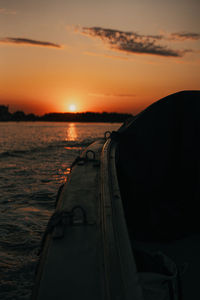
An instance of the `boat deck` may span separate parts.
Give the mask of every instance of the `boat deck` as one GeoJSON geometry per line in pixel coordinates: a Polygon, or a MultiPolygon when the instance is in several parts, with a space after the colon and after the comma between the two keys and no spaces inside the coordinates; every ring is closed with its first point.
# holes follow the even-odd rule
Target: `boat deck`
{"type": "Polygon", "coordinates": [[[139,248],[143,250],[155,252],[160,251],[167,256],[173,260],[178,267],[186,265],[185,270],[182,275],[181,278],[182,300],[200,299],[200,287],[199,289],[200,283],[200,234],[195,234],[182,239],[171,242],[166,243],[152,242],[143,242],[137,241],[131,238],[131,243],[133,247],[139,248]]]}

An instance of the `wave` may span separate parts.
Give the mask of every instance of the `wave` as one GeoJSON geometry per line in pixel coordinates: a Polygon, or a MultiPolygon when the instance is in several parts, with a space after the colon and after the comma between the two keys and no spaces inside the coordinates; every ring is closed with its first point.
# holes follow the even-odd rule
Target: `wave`
{"type": "Polygon", "coordinates": [[[34,153],[47,152],[48,152],[55,149],[62,148],[69,149],[67,150],[74,149],[81,149],[88,146],[90,144],[94,141],[98,139],[96,138],[97,139],[92,138],[94,139],[87,139],[80,141],[65,141],[53,142],[44,146],[44,145],[36,147],[33,147],[29,149],[18,149],[7,151],[6,151],[0,153],[0,158],[13,157],[22,157],[25,155],[29,155],[34,153]]]}

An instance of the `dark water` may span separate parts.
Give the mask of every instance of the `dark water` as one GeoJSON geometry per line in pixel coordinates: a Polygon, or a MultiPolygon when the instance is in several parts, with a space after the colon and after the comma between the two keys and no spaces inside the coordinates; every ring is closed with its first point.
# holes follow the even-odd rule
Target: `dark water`
{"type": "Polygon", "coordinates": [[[44,123],[36,122],[0,123],[0,234],[0,299],[28,300],[30,298],[34,277],[35,270],[38,259],[37,253],[39,249],[42,236],[49,218],[53,211],[57,192],[60,185],[67,180],[67,176],[71,164],[76,157],[88,145],[93,141],[103,136],[104,132],[108,130],[112,131],[118,129],[121,124],[71,123],[44,123]]]}

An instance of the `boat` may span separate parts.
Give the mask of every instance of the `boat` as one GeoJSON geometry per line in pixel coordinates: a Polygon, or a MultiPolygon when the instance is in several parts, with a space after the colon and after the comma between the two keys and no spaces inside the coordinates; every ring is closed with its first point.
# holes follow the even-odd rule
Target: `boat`
{"type": "Polygon", "coordinates": [[[71,173],[66,183],[59,191],[56,209],[48,224],[42,243],[42,249],[31,300],[69,299],[74,300],[82,299],[93,300],[162,300],[200,299],[199,279],[200,259],[200,220],[199,216],[200,176],[200,138],[200,91],[183,91],[168,96],[152,104],[134,118],[124,123],[117,132],[106,132],[104,137],[93,143],[73,163],[71,173]]]}

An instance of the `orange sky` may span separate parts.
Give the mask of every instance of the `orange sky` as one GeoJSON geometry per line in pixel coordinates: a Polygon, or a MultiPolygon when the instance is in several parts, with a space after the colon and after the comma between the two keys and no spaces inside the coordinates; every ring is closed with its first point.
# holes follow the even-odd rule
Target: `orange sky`
{"type": "Polygon", "coordinates": [[[77,111],[109,111],[136,113],[154,101],[171,93],[181,90],[200,89],[200,21],[199,16],[200,2],[196,0],[163,1],[159,0],[123,0],[103,0],[99,3],[91,0],[84,1],[80,0],[69,1],[59,0],[12,1],[0,0],[0,104],[9,104],[11,111],[22,110],[39,114],[55,111],[63,112],[68,111],[70,104],[74,104],[77,111]]]}

